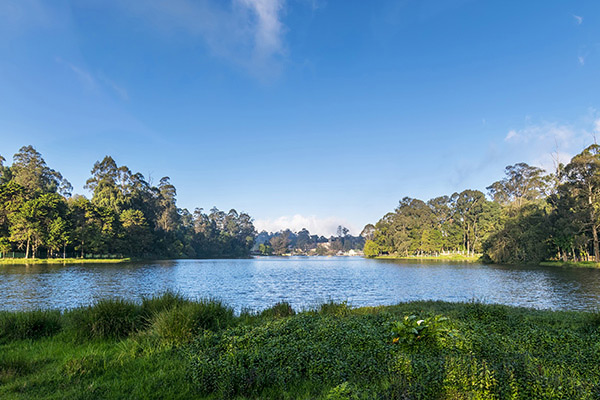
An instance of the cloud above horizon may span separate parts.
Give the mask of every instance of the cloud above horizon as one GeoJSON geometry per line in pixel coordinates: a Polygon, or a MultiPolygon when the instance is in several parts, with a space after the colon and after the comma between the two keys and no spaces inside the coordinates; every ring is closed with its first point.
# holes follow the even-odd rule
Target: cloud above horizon
{"type": "Polygon", "coordinates": [[[527,162],[543,168],[549,172],[554,172],[557,163],[567,164],[572,157],[582,151],[585,147],[594,142],[596,137],[600,134],[600,119],[595,110],[590,110],[586,116],[571,124],[544,121],[537,123],[532,123],[528,117],[525,126],[519,129],[510,129],[503,140],[511,151],[517,153],[527,162]]]}
{"type": "Polygon", "coordinates": [[[258,219],[254,221],[255,228],[259,231],[276,232],[287,229],[297,232],[305,228],[312,234],[321,235],[327,237],[337,234],[337,227],[341,225],[349,229],[351,235],[357,235],[361,232],[345,219],[336,217],[318,218],[315,216],[304,216],[296,213],[296,215],[284,216],[274,219],[258,219]]]}

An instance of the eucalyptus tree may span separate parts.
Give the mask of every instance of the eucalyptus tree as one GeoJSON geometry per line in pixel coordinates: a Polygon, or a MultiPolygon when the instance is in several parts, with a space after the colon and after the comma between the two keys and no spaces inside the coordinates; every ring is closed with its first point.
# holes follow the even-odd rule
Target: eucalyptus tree
{"type": "Polygon", "coordinates": [[[14,156],[14,160],[10,169],[13,181],[27,190],[30,197],[34,197],[42,193],[54,193],[58,192],[64,196],[70,196],[72,188],[69,182],[58,172],[48,167],[40,153],[35,150],[32,146],[23,146],[14,156]]]}
{"type": "Polygon", "coordinates": [[[582,218],[581,223],[591,234],[594,259],[600,262],[600,248],[598,236],[598,230],[600,226],[600,145],[594,144],[586,148],[579,154],[573,157],[571,161],[565,166],[562,177],[563,183],[561,184],[564,192],[573,197],[577,214],[582,218]]]}
{"type": "Polygon", "coordinates": [[[52,224],[56,219],[65,217],[67,208],[64,198],[56,193],[46,193],[36,198],[25,201],[19,210],[11,215],[10,237],[11,241],[17,242],[20,248],[25,248],[25,257],[28,259],[30,254],[36,256],[38,248],[47,244],[52,224]]]}
{"type": "Polygon", "coordinates": [[[487,200],[482,192],[477,190],[465,190],[459,193],[454,193],[451,197],[452,206],[454,213],[454,219],[457,225],[461,228],[463,240],[463,244],[467,254],[481,250],[481,244],[497,224],[500,211],[498,205],[487,200]]]}
{"type": "Polygon", "coordinates": [[[166,232],[172,232],[176,230],[180,223],[180,215],[177,208],[176,201],[176,196],[177,194],[175,186],[171,184],[169,177],[162,177],[159,183],[158,190],[158,203],[159,209],[157,219],[157,227],[166,232]]]}
{"type": "Polygon", "coordinates": [[[544,198],[551,182],[550,176],[544,174],[544,170],[540,168],[528,165],[527,163],[518,163],[506,167],[505,172],[506,176],[501,180],[495,182],[491,185],[487,187],[491,197],[497,203],[504,205],[514,204],[517,208],[522,206],[527,201],[532,201],[544,198]]]}

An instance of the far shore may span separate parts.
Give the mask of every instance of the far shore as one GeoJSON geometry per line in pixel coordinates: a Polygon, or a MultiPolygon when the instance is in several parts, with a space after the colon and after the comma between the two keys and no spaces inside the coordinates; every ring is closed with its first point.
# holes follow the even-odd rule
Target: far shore
{"type": "Polygon", "coordinates": [[[0,261],[0,265],[20,265],[43,264],[91,264],[104,263],[111,264],[127,262],[132,260],[129,258],[107,259],[109,258],[102,259],[82,258],[53,258],[49,259],[33,258],[2,258],[0,261]]]}
{"type": "Polygon", "coordinates": [[[376,259],[405,260],[442,261],[455,261],[472,263],[481,262],[481,254],[470,255],[470,256],[459,254],[444,254],[446,255],[432,256],[411,256],[389,255],[384,255],[373,257],[376,259]]]}
{"type": "Polygon", "coordinates": [[[570,261],[559,261],[556,260],[552,261],[543,261],[539,263],[540,266],[549,267],[565,267],[586,268],[600,268],[600,263],[592,261],[580,261],[576,262],[570,261]]]}

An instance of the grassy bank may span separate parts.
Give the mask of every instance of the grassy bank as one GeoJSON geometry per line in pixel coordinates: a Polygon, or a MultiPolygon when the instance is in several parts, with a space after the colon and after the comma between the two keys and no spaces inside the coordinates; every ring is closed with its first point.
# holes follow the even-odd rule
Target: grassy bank
{"type": "Polygon", "coordinates": [[[578,262],[566,261],[568,262],[560,261],[544,261],[539,263],[540,266],[559,267],[565,267],[588,268],[600,268],[600,263],[595,262],[591,261],[582,261],[578,262]]]}
{"type": "Polygon", "coordinates": [[[469,256],[458,254],[446,254],[448,255],[430,256],[411,256],[389,255],[385,255],[374,257],[377,259],[408,260],[423,261],[445,261],[468,262],[480,262],[481,258],[480,254],[469,256]]]}
{"type": "Polygon", "coordinates": [[[237,317],[231,309],[217,301],[190,301],[178,295],[167,294],[138,303],[115,300],[102,301],[93,306],[64,312],[52,311],[0,313],[0,399],[54,398],[59,399],[116,398],[169,398],[378,399],[595,399],[600,395],[600,313],[541,311],[475,303],[415,302],[386,307],[352,309],[343,304],[327,303],[314,310],[295,313],[288,304],[281,303],[259,314],[246,312],[237,317]]]}
{"type": "Polygon", "coordinates": [[[71,258],[67,258],[63,259],[61,258],[49,259],[31,258],[27,259],[23,258],[0,258],[0,265],[4,264],[15,265],[47,264],[86,264],[109,263],[119,263],[128,262],[132,260],[130,258],[110,259],[93,259],[71,258]]]}

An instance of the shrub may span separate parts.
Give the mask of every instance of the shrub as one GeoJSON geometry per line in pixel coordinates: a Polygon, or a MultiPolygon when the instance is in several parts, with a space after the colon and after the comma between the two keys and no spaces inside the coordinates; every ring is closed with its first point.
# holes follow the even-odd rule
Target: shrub
{"type": "Polygon", "coordinates": [[[99,301],[92,306],[75,309],[65,314],[67,330],[73,334],[78,338],[113,338],[117,339],[125,337],[140,326],[140,307],[134,303],[123,299],[107,299],[99,301]]]}
{"type": "Polygon", "coordinates": [[[4,343],[12,340],[29,339],[35,339],[46,336],[50,336],[61,330],[61,315],[59,311],[41,310],[36,311],[14,312],[0,312],[0,343],[4,343]]]}

